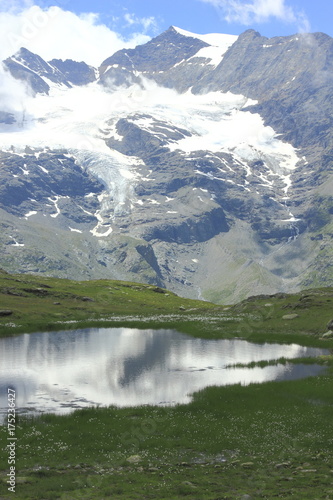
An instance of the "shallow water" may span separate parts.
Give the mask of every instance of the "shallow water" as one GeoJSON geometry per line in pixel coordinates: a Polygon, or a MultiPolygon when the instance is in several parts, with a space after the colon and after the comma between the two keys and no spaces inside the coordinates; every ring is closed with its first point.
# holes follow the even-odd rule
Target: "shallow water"
{"type": "Polygon", "coordinates": [[[173,330],[143,330],[124,328],[106,328],[46,333],[27,334],[15,337],[0,339],[0,415],[5,415],[7,410],[7,390],[9,386],[15,389],[17,411],[21,413],[38,413],[42,412],[67,413],[76,408],[101,405],[131,406],[144,404],[167,405],[190,402],[192,393],[211,385],[247,384],[276,380],[296,379],[318,374],[323,368],[317,365],[295,365],[291,364],[251,368],[227,368],[230,364],[264,360],[273,360],[282,357],[293,358],[326,354],[324,349],[308,348],[296,345],[256,344],[241,340],[208,340],[193,338],[173,330]]]}

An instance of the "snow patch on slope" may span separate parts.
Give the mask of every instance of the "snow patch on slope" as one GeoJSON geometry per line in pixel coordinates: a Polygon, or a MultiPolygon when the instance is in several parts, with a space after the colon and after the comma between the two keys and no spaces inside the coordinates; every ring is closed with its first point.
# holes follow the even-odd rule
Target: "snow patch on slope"
{"type": "Polygon", "coordinates": [[[214,67],[218,66],[221,62],[223,58],[225,51],[222,51],[220,47],[215,47],[211,46],[213,47],[205,47],[201,49],[192,57],[187,61],[189,61],[193,60],[195,58],[203,58],[207,59],[206,63],[205,64],[213,65],[214,67]]]}
{"type": "MultiPolygon", "coordinates": [[[[177,27],[173,27],[178,33],[184,36],[198,39],[208,44],[208,47],[204,47],[198,51],[195,55],[191,57],[188,61],[190,61],[196,58],[203,58],[207,60],[206,64],[212,65],[216,67],[220,64],[224,56],[224,55],[231,46],[237,40],[238,36],[234,35],[223,34],[215,33],[203,35],[192,33],[181,29],[177,27]]],[[[181,63],[177,63],[175,66],[184,62],[183,60],[181,63]]]]}
{"type": "Polygon", "coordinates": [[[180,34],[184,36],[198,39],[212,46],[219,47],[226,52],[229,47],[239,39],[237,35],[224,34],[218,33],[202,34],[198,34],[187,31],[177,27],[173,26],[174,30],[180,34]]]}
{"type": "MultiPolygon", "coordinates": [[[[232,154],[235,159],[246,171],[247,176],[257,173],[249,168],[249,164],[259,161],[264,163],[269,175],[277,175],[285,184],[285,196],[291,184],[290,177],[291,171],[295,169],[299,160],[297,152],[293,146],[280,140],[273,129],[265,125],[260,115],[244,110],[255,103],[241,95],[237,95],[230,93],[213,92],[203,95],[194,95],[189,91],[180,97],[175,96],[173,102],[158,107],[154,111],[154,116],[161,120],[167,119],[177,126],[186,129],[192,134],[177,141],[171,139],[167,145],[171,151],[181,150],[187,157],[198,151],[209,151],[213,153],[223,152],[232,154]]],[[[270,179],[261,174],[261,179],[264,183],[273,185],[270,179]]]]}

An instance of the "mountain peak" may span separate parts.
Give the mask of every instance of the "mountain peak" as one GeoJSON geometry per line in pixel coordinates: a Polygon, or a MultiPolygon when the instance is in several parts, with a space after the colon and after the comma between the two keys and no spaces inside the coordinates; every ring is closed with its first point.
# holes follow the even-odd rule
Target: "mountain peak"
{"type": "Polygon", "coordinates": [[[31,70],[36,72],[41,70],[41,68],[45,69],[48,65],[40,56],[32,52],[25,47],[21,47],[11,58],[8,58],[23,64],[31,70]]]}
{"type": "MultiPolygon", "coordinates": [[[[117,52],[103,62],[100,67],[100,75],[104,78],[112,78],[113,69],[117,66],[120,66],[127,71],[146,72],[165,71],[184,60],[186,60],[195,55],[201,49],[210,45],[193,34],[193,36],[181,34],[180,29],[172,26],[164,32],[143,45],[136,47],[136,49],[123,49],[117,52]]],[[[128,79],[128,74],[125,78],[128,79]]]]}
{"type": "Polygon", "coordinates": [[[14,57],[21,56],[27,56],[36,55],[25,47],[21,47],[14,55],[14,57]]]}

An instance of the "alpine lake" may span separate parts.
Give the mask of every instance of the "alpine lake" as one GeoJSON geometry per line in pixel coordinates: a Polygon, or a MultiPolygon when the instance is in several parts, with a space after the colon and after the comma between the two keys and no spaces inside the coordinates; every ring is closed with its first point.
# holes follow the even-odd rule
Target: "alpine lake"
{"type": "Polygon", "coordinates": [[[0,366],[1,414],[7,415],[7,387],[12,388],[16,394],[16,406],[18,414],[67,413],[80,408],[107,406],[171,405],[189,403],[192,394],[209,386],[222,386],[234,384],[248,385],[254,383],[299,379],[320,373],[325,368],[317,364],[304,364],[278,363],[279,359],[313,357],[330,353],[327,349],[272,343],[258,344],[239,339],[226,339],[214,340],[194,338],[173,330],[143,330],[127,328],[89,329],[26,334],[0,339],[0,366]],[[246,367],[247,365],[265,361],[277,361],[275,365],[246,367]]]}

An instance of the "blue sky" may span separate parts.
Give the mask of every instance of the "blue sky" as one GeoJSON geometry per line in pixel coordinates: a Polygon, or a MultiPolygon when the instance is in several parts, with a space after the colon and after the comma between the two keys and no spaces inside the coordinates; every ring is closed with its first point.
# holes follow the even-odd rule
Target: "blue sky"
{"type": "Polygon", "coordinates": [[[59,5],[64,9],[73,11],[77,13],[88,12],[98,12],[101,16],[101,21],[117,31],[124,34],[128,33],[132,28],[139,29],[139,19],[153,19],[155,24],[150,26],[149,33],[154,35],[154,29],[158,32],[165,31],[171,24],[190,31],[201,33],[218,32],[234,34],[239,34],[249,27],[257,30],[267,37],[292,34],[299,31],[321,31],[333,36],[333,0],[187,0],[76,0],[52,0],[39,3],[44,6],[59,5]],[[124,17],[127,13],[128,20],[132,19],[133,24],[126,23],[124,17]]]}
{"type": "Polygon", "coordinates": [[[0,0],[0,60],[12,55],[23,46],[49,60],[55,58],[82,60],[96,66],[119,49],[144,43],[173,25],[195,33],[223,33],[237,35],[250,28],[256,29],[263,35],[268,37],[289,35],[299,32],[310,32],[321,31],[333,36],[333,0],[143,0],[0,0]]]}

